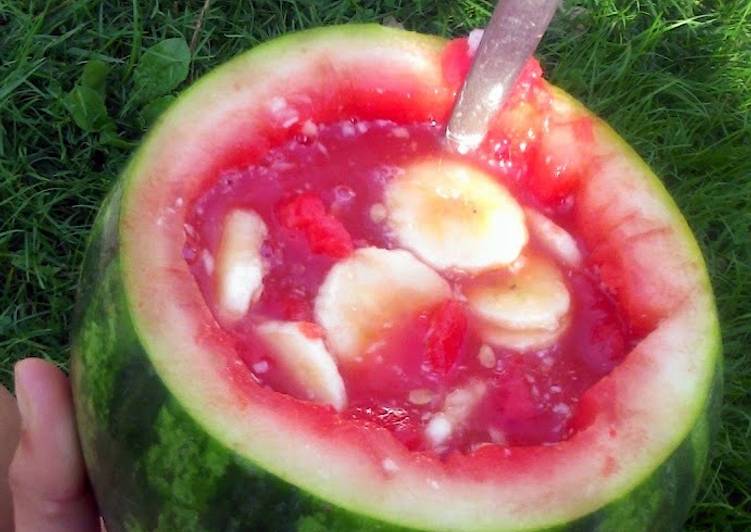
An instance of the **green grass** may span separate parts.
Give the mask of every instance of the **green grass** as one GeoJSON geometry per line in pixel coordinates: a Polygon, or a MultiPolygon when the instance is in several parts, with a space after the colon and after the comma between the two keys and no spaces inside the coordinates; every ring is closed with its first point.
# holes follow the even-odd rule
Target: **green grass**
{"type": "MultiPolygon", "coordinates": [[[[184,37],[193,46],[190,80],[240,51],[286,31],[339,22],[398,20],[408,28],[447,35],[459,34],[486,22],[492,5],[483,0],[391,0],[360,2],[353,0],[315,1],[294,0],[214,1],[206,11],[199,32],[195,31],[204,2],[51,0],[47,2],[0,0],[0,383],[10,384],[13,361],[29,355],[43,356],[65,367],[68,353],[68,335],[77,277],[86,235],[98,205],[129,155],[129,143],[137,141],[144,131],[142,112],[132,100],[134,68],[145,49],[163,38],[184,37]],[[63,96],[75,86],[85,62],[96,57],[111,66],[105,100],[117,135],[85,132],[76,125],[63,104],[63,96]]],[[[609,121],[661,175],[691,224],[705,252],[718,298],[726,357],[726,384],[723,423],[708,474],[687,528],[691,530],[751,530],[751,188],[751,0],[723,1],[640,0],[566,2],[542,44],[541,56],[549,76],[609,121]]]]}

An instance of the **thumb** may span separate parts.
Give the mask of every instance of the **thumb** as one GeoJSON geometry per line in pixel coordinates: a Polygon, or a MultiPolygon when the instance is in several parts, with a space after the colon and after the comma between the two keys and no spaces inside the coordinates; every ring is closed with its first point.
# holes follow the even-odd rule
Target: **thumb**
{"type": "Polygon", "coordinates": [[[89,488],[75,428],[71,394],[67,378],[56,366],[39,359],[25,359],[15,366],[15,385],[21,420],[21,431],[19,444],[10,467],[9,477],[13,498],[16,532],[36,532],[99,531],[99,524],[95,504],[89,488]]]}
{"type": "Polygon", "coordinates": [[[11,502],[11,498],[7,479],[8,467],[18,442],[19,416],[15,400],[4,387],[0,384],[0,531],[12,530],[13,526],[11,502]]]}

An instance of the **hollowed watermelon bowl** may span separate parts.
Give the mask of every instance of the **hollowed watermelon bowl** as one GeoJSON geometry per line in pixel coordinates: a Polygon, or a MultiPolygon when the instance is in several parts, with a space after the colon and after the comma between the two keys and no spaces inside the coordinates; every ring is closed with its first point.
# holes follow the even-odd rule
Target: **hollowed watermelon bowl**
{"type": "MultiPolygon", "coordinates": [[[[470,60],[472,44],[373,25],[347,25],[295,33],[264,43],[214,70],[185,91],[147,135],[109,194],[96,220],[83,268],[73,349],[72,376],[79,431],[93,488],[109,531],[294,530],[304,531],[403,530],[672,530],[680,527],[697,492],[717,419],[721,387],[720,336],[713,296],[700,250],[673,200],[646,164],[612,129],[564,92],[542,80],[532,61],[514,96],[496,118],[484,148],[485,162],[525,208],[543,212],[573,236],[583,256],[580,268],[617,309],[624,329],[623,356],[609,364],[566,407],[564,428],[553,437],[534,436],[537,402],[523,424],[507,420],[507,437],[485,441],[466,434],[462,445],[429,449],[396,436],[394,429],[354,415],[328,393],[328,402],[279,391],[255,377],[261,371],[210,299],[192,261],[196,206],[230,175],[240,175],[289,142],[307,146],[312,136],[324,137],[327,125],[336,124],[338,139],[361,133],[400,139],[443,125],[470,60]]],[[[449,320],[447,337],[430,328],[432,367],[427,383],[444,382],[462,369],[433,349],[471,349],[472,314],[468,323],[449,320]],[[452,342],[451,331],[466,331],[463,343],[452,342]]],[[[347,256],[369,245],[342,221],[352,238],[330,245],[339,230],[286,217],[289,232],[301,228],[315,253],[347,256]]],[[[285,308],[277,313],[301,312],[323,350],[337,351],[321,314],[285,308]]],[[[531,355],[516,337],[493,355],[522,361],[557,348],[541,343],[531,355]]],[[[570,333],[558,338],[575,354],[593,337],[570,333]]],[[[419,245],[404,244],[424,266],[444,272],[419,245]]],[[[574,324],[584,304],[568,276],[574,324]]],[[[341,368],[351,404],[356,385],[341,368]]],[[[264,217],[274,235],[271,219],[280,212],[278,205],[264,217]]],[[[498,388],[507,395],[522,380],[498,388]]],[[[454,283],[457,269],[443,276],[454,283]]]]}

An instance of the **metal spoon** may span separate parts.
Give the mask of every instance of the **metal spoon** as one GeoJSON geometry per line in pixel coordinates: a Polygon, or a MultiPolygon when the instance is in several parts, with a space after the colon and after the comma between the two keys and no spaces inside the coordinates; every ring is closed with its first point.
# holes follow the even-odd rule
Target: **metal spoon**
{"type": "Polygon", "coordinates": [[[484,32],[467,79],[456,99],[446,131],[446,138],[450,146],[460,153],[466,153],[475,149],[485,137],[491,118],[502,106],[526,62],[535,50],[551,20],[561,0],[500,0],[496,6],[489,23],[484,32]]]}

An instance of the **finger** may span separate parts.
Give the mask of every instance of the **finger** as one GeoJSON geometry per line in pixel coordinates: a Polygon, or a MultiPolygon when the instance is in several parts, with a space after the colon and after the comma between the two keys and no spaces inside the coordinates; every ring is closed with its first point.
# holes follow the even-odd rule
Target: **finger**
{"type": "Polygon", "coordinates": [[[21,416],[21,431],[19,445],[11,464],[9,477],[13,498],[16,532],[63,532],[74,531],[91,532],[99,530],[96,508],[88,484],[75,428],[71,394],[67,378],[55,366],[40,359],[27,359],[15,365],[15,382],[18,405],[21,416]]]}
{"type": "Polygon", "coordinates": [[[13,519],[10,489],[7,480],[8,468],[17,445],[20,420],[15,400],[12,395],[0,384],[0,530],[12,530],[13,519]]]}

